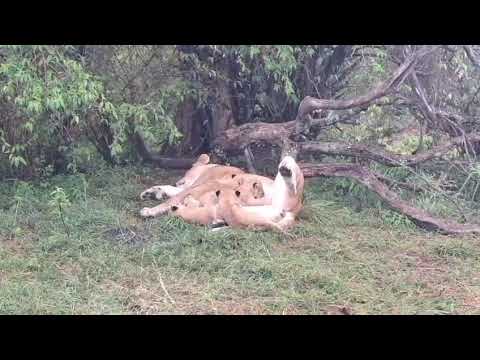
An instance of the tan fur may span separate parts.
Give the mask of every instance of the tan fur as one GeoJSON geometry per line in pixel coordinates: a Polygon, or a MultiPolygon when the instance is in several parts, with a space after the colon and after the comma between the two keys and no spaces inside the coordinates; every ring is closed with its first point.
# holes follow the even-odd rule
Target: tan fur
{"type": "Polygon", "coordinates": [[[262,206],[246,206],[233,197],[230,190],[223,191],[219,199],[218,212],[230,226],[234,227],[261,228],[268,228],[281,231],[285,231],[294,225],[296,217],[303,207],[304,176],[300,168],[293,158],[289,157],[285,157],[279,165],[279,170],[272,187],[271,202],[262,206]]]}
{"type": "Polygon", "coordinates": [[[203,174],[211,168],[217,166],[216,164],[212,164],[208,165],[210,161],[210,157],[206,154],[201,154],[195,163],[193,164],[191,169],[187,171],[184,177],[177,181],[176,186],[182,186],[186,188],[190,186],[203,174]]]}
{"type": "Polygon", "coordinates": [[[244,174],[244,171],[235,167],[218,165],[214,164],[209,164],[210,159],[208,155],[202,154],[193,165],[191,169],[187,171],[185,175],[177,182],[175,187],[167,185],[159,186],[154,186],[142,192],[140,196],[142,200],[152,196],[158,200],[161,200],[166,197],[172,197],[181,193],[182,191],[213,180],[229,179],[240,174],[244,174]]]}
{"type": "MultiPolygon", "coordinates": [[[[145,217],[157,216],[169,212],[181,217],[188,222],[205,225],[222,220],[232,227],[263,229],[265,228],[284,231],[294,225],[296,217],[303,207],[304,178],[300,168],[293,158],[286,156],[279,165],[279,171],[275,180],[265,177],[246,173],[242,170],[234,167],[209,164],[209,157],[204,153],[177,184],[181,183],[179,187],[167,190],[175,195],[156,207],[142,209],[141,215],[145,217]]],[[[162,186],[153,187],[151,191],[161,191],[162,186]]]]}
{"type": "Polygon", "coordinates": [[[189,207],[181,205],[177,208],[172,209],[172,215],[180,217],[187,222],[195,224],[204,225],[208,225],[213,223],[217,218],[217,209],[215,205],[211,206],[189,207]]]}
{"type": "MultiPolygon", "coordinates": [[[[279,171],[275,180],[278,183],[286,183],[286,190],[284,193],[282,201],[279,201],[278,205],[284,211],[293,213],[295,216],[302,210],[303,206],[304,180],[303,174],[300,168],[293,158],[289,157],[285,157],[279,165],[279,171]],[[291,172],[291,176],[285,176],[281,174],[283,168],[287,169],[291,172]]],[[[275,204],[274,200],[273,204],[275,204]]]]}
{"type": "MultiPolygon", "coordinates": [[[[271,218],[251,214],[251,213],[244,211],[245,208],[235,191],[228,189],[224,189],[220,191],[219,198],[219,202],[217,206],[217,210],[218,216],[228,224],[228,226],[235,228],[242,228],[261,229],[268,228],[278,230],[280,229],[271,218]]],[[[277,219],[280,220],[281,216],[277,219]]]]}
{"type": "MultiPolygon", "coordinates": [[[[263,191],[262,184],[256,181],[255,177],[239,175],[228,173],[229,174],[217,180],[212,180],[187,189],[172,197],[156,207],[142,209],[141,215],[145,217],[152,217],[164,214],[170,211],[172,206],[177,206],[184,205],[185,198],[193,198],[204,206],[211,206],[215,199],[213,194],[218,190],[229,189],[241,192],[240,200],[245,204],[250,205],[257,204],[263,195],[263,191]],[[232,175],[236,175],[232,179],[232,175]]],[[[189,202],[193,201],[190,199],[189,202]]]]}

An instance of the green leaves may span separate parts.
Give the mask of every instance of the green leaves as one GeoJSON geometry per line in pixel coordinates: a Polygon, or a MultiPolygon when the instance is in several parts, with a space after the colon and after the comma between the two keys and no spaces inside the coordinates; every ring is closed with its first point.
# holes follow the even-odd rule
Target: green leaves
{"type": "Polygon", "coordinates": [[[20,165],[27,166],[27,162],[26,161],[23,157],[19,156],[16,156],[10,153],[9,158],[11,165],[15,167],[16,168],[18,168],[20,165]]]}
{"type": "MultiPolygon", "coordinates": [[[[114,154],[132,150],[125,143],[132,128],[145,133],[154,146],[175,142],[180,136],[175,127],[173,116],[176,104],[183,100],[186,88],[184,83],[153,94],[150,98],[140,98],[139,103],[126,96],[125,84],[112,82],[113,88],[107,89],[104,74],[95,74],[76,58],[72,58],[71,54],[76,51],[74,46],[21,46],[2,46],[5,57],[0,67],[0,98],[12,108],[13,112],[7,113],[11,120],[5,122],[9,127],[4,129],[0,124],[0,130],[4,131],[0,140],[3,153],[8,155],[9,164],[13,170],[33,163],[46,167],[43,163],[47,157],[52,159],[67,155],[72,150],[72,146],[86,137],[104,149],[110,147],[114,154]],[[44,155],[50,149],[56,149],[57,154],[44,155]],[[63,146],[67,140],[66,135],[70,145],[63,146]]],[[[136,66],[142,62],[130,55],[135,54],[149,57],[155,47],[146,47],[140,51],[138,47],[123,47],[123,52],[118,56],[119,68],[133,70],[125,78],[133,79],[139,74],[136,66]]],[[[70,163],[67,169],[75,169],[70,163]]],[[[212,71],[214,78],[216,73],[212,71]]]]}
{"type": "Polygon", "coordinates": [[[63,188],[59,187],[55,187],[57,188],[50,194],[51,199],[48,203],[51,211],[60,218],[66,233],[68,237],[70,237],[70,233],[67,225],[65,221],[65,217],[64,212],[65,208],[70,206],[71,203],[68,197],[63,188]]]}
{"type": "Polygon", "coordinates": [[[17,168],[21,166],[27,166],[27,162],[23,155],[25,149],[25,145],[19,144],[13,145],[13,146],[6,142],[4,138],[0,136],[0,140],[2,143],[2,151],[4,154],[8,154],[8,159],[12,167],[17,168]]]}
{"type": "Polygon", "coordinates": [[[70,205],[70,201],[69,201],[68,197],[63,188],[59,187],[55,187],[57,188],[52,192],[50,194],[49,206],[53,209],[52,210],[56,212],[59,207],[66,207],[70,205]]]}

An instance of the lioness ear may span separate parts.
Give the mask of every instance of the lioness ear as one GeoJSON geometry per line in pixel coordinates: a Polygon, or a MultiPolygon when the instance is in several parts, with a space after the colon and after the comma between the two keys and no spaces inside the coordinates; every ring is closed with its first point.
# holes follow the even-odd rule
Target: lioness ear
{"type": "Polygon", "coordinates": [[[206,154],[201,154],[197,160],[197,162],[204,164],[208,164],[210,160],[210,157],[206,154]]]}
{"type": "Polygon", "coordinates": [[[240,197],[240,193],[241,195],[240,191],[236,190],[238,191],[235,191],[235,195],[238,197],[240,197]]]}
{"type": "Polygon", "coordinates": [[[201,154],[193,165],[193,167],[201,165],[207,165],[210,161],[210,157],[206,154],[201,154]]]}
{"type": "Polygon", "coordinates": [[[176,206],[172,206],[171,209],[174,213],[176,210],[178,210],[178,207],[176,206]]]}
{"type": "Polygon", "coordinates": [[[217,190],[215,194],[216,194],[216,195],[218,198],[221,192],[220,190],[217,190]]]}

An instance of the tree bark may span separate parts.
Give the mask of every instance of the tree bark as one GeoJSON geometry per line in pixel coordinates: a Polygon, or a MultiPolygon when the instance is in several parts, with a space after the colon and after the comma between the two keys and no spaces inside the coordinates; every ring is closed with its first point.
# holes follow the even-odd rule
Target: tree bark
{"type": "Polygon", "coordinates": [[[156,155],[152,154],[147,147],[143,139],[140,134],[135,133],[131,136],[131,140],[136,148],[137,153],[141,158],[143,162],[147,163],[151,163],[161,168],[176,169],[187,169],[191,168],[196,159],[192,158],[173,158],[163,157],[156,155]]]}
{"type": "MultiPolygon", "coordinates": [[[[471,134],[456,137],[445,143],[432,148],[432,149],[409,156],[397,154],[388,151],[379,146],[360,144],[352,144],[340,142],[320,142],[312,141],[296,143],[298,154],[319,154],[354,157],[359,158],[369,159],[390,167],[405,166],[414,166],[427,161],[443,156],[449,151],[456,147],[464,146],[465,142],[474,143],[480,143],[480,133],[471,133],[471,134]]],[[[252,144],[267,143],[284,147],[295,127],[295,121],[292,121],[278,124],[260,123],[251,123],[227,130],[214,140],[215,149],[230,154],[241,154],[246,147],[252,144]]]]}
{"type": "Polygon", "coordinates": [[[306,154],[310,153],[331,155],[344,156],[369,159],[390,167],[405,166],[414,166],[432,159],[441,157],[454,148],[464,145],[465,141],[472,143],[480,143],[480,134],[476,133],[472,133],[464,136],[458,136],[443,144],[436,146],[429,150],[413,155],[401,155],[390,152],[378,146],[362,144],[351,144],[339,142],[307,142],[298,144],[299,153],[306,154]]]}
{"type": "Polygon", "coordinates": [[[214,140],[213,142],[214,152],[224,152],[230,154],[242,154],[244,148],[251,144],[260,144],[264,142],[277,145],[282,147],[285,139],[289,137],[294,128],[294,121],[278,124],[274,123],[265,123],[261,122],[255,123],[247,123],[238,127],[231,128],[221,133],[214,140]]]}

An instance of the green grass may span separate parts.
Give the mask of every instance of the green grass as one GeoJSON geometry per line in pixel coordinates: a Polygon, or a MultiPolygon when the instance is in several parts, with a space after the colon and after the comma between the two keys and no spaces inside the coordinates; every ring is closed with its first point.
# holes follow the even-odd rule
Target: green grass
{"type": "Polygon", "coordinates": [[[180,174],[137,168],[105,169],[93,176],[62,176],[28,186],[10,182],[0,186],[0,314],[320,314],[350,313],[357,314],[457,314],[480,313],[480,246],[477,237],[450,237],[427,233],[414,228],[411,223],[381,208],[354,209],[333,192],[327,193],[319,180],[307,184],[307,207],[300,223],[288,237],[273,233],[230,230],[213,233],[204,228],[187,224],[176,218],[166,217],[144,221],[137,216],[138,210],[155,202],[141,202],[137,195],[149,185],[173,182],[180,174]],[[63,209],[66,230],[59,216],[49,204],[50,194],[57,187],[62,187],[71,203],[63,209]]]}

